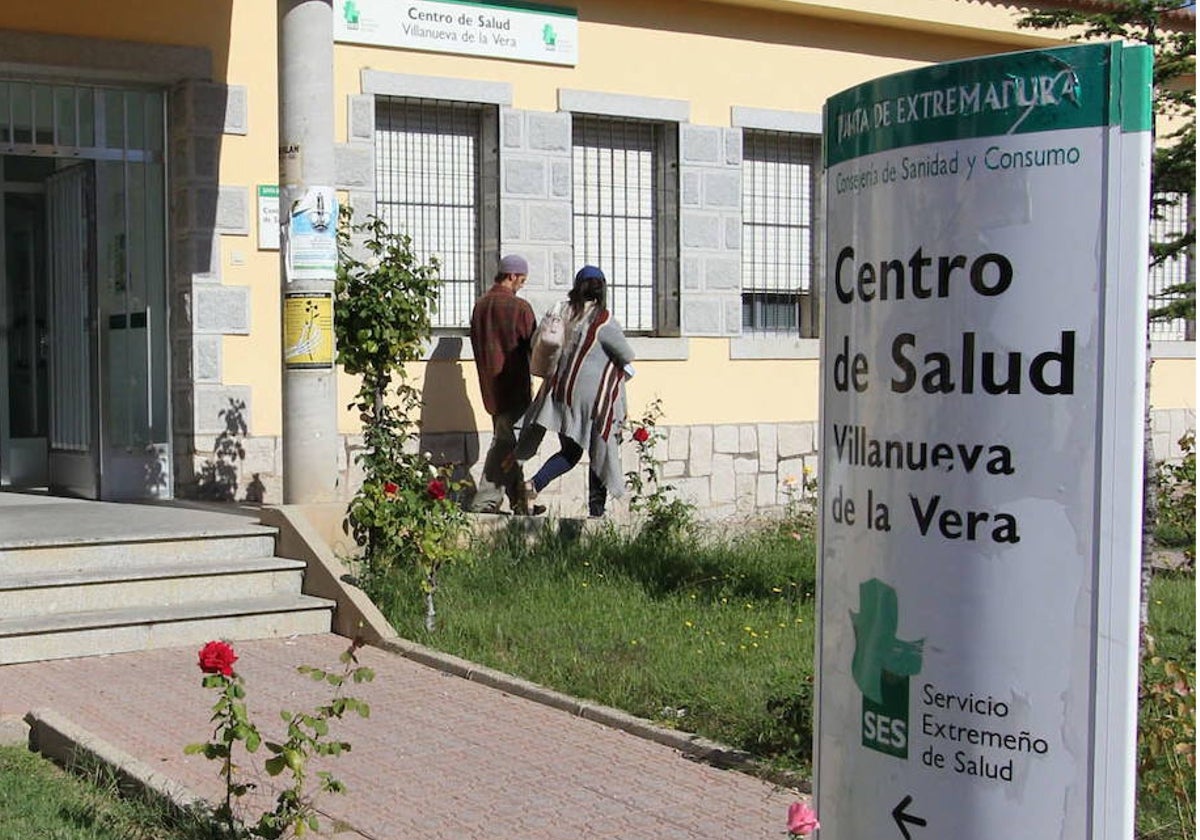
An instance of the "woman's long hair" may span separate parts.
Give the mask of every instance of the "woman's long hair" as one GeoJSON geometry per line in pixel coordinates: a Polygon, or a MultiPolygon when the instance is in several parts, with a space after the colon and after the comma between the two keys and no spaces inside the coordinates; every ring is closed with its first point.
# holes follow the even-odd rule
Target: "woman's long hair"
{"type": "Polygon", "coordinates": [[[598,310],[602,311],[606,309],[606,280],[602,271],[597,267],[588,265],[579,270],[575,277],[574,285],[568,296],[572,319],[578,319],[582,314],[587,303],[592,302],[596,304],[598,310]]]}

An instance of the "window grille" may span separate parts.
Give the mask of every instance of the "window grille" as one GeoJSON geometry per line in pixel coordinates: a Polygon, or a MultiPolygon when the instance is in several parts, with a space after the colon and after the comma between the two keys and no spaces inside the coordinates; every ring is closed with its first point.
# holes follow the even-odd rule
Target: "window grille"
{"type": "Polygon", "coordinates": [[[575,256],[579,265],[595,264],[606,273],[608,306],[627,332],[668,331],[678,320],[673,305],[677,280],[677,207],[676,127],[672,124],[588,115],[573,116],[573,231],[575,256]]]}
{"type": "Polygon", "coordinates": [[[745,130],[743,137],[742,221],[742,294],[743,330],[748,333],[783,334],[816,337],[818,321],[812,282],[814,273],[814,211],[819,153],[819,137],[781,132],[745,130]]]}
{"type": "MultiPolygon", "coordinates": [[[[1194,279],[1194,263],[1189,249],[1150,269],[1149,276],[1150,310],[1164,306],[1175,298],[1166,291],[1194,279]]],[[[1180,194],[1159,197],[1174,198],[1175,203],[1162,206],[1158,217],[1151,220],[1150,238],[1152,242],[1169,241],[1181,235],[1187,228],[1194,197],[1180,194]]],[[[1173,341],[1194,340],[1195,322],[1182,318],[1151,320],[1150,333],[1152,339],[1173,341]]]]}
{"type": "Polygon", "coordinates": [[[495,107],[477,104],[399,97],[378,97],[376,107],[375,157],[376,169],[376,212],[392,232],[411,237],[414,252],[423,263],[435,257],[439,264],[440,290],[433,322],[435,328],[467,328],[474,302],[492,278],[486,272],[496,264],[498,247],[498,166],[496,162],[497,112],[495,107]]]}

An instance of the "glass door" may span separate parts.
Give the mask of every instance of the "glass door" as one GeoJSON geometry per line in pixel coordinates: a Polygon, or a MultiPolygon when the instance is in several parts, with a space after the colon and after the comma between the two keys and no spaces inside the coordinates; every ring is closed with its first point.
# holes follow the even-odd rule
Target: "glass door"
{"type": "Polygon", "coordinates": [[[100,365],[100,428],[102,496],[108,499],[169,497],[172,488],[169,437],[169,399],[165,175],[163,158],[164,102],[161,93],[150,91],[107,90],[99,98],[105,117],[104,136],[106,147],[123,150],[119,158],[96,162],[97,295],[100,365]]]}
{"type": "Polygon", "coordinates": [[[6,401],[0,404],[0,483],[19,488],[46,487],[48,480],[47,462],[48,454],[48,292],[45,275],[44,197],[39,186],[18,192],[15,188],[28,185],[8,184],[0,193],[0,268],[0,364],[0,394],[6,394],[6,401]]]}

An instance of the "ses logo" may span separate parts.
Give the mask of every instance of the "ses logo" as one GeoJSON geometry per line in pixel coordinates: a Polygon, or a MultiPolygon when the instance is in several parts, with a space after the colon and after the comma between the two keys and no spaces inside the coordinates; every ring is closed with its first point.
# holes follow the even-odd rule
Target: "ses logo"
{"type": "Polygon", "coordinates": [[[850,612],[856,643],[850,671],[863,696],[861,714],[862,746],[900,758],[908,758],[909,704],[909,679],[921,671],[923,640],[907,641],[897,638],[899,607],[895,589],[875,578],[859,584],[860,603],[858,612],[850,612]]]}

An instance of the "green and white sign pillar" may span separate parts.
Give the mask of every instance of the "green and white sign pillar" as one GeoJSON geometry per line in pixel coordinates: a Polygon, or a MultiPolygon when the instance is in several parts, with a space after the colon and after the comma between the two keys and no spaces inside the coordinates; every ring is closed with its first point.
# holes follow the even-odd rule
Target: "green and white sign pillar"
{"type": "Polygon", "coordinates": [[[1150,128],[1150,52],[1147,48],[1098,43],[938,65],[876,80],[830,98],[825,109],[827,242],[824,292],[816,783],[821,840],[1075,838],[1128,840],[1133,820],[1150,128]]]}

